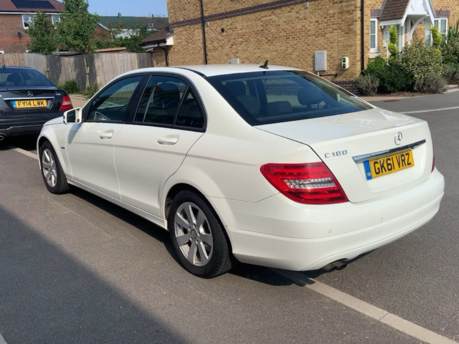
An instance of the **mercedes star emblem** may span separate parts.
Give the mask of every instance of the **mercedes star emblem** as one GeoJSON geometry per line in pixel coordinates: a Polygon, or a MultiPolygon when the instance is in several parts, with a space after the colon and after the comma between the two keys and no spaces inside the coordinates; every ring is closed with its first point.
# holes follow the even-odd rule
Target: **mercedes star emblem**
{"type": "Polygon", "coordinates": [[[33,95],[33,92],[29,91],[28,93],[27,91],[27,95],[30,97],[33,97],[34,93],[33,95]]]}
{"type": "Polygon", "coordinates": [[[396,135],[395,139],[395,143],[398,147],[400,145],[403,139],[403,134],[400,132],[396,135]]]}

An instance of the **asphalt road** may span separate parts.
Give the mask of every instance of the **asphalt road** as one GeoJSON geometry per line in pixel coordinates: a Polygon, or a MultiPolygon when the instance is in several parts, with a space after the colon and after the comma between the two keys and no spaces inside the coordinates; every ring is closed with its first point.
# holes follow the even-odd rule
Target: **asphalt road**
{"type": "MultiPolygon", "coordinates": [[[[195,278],[180,267],[174,258],[165,232],[137,216],[81,190],[73,189],[70,194],[59,196],[49,194],[42,181],[36,160],[4,145],[0,150],[0,333],[7,343],[299,343],[416,343],[420,341],[360,313],[270,269],[240,264],[233,272],[211,280],[195,278]]],[[[330,273],[321,271],[295,274],[306,280],[312,278],[448,338],[459,341],[459,257],[458,210],[459,189],[457,185],[459,158],[459,109],[446,111],[415,114],[429,122],[435,142],[437,167],[446,176],[447,190],[440,212],[434,220],[414,233],[388,246],[364,256],[341,271],[330,273]]],[[[414,111],[459,106],[459,93],[406,99],[396,102],[378,102],[377,106],[398,111],[414,111]]],[[[34,138],[8,142],[31,152],[35,151],[34,138]]]]}

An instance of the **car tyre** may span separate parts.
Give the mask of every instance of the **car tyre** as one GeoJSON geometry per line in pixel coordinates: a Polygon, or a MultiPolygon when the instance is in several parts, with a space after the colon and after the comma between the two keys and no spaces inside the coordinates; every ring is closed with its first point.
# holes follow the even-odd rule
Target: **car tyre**
{"type": "Polygon", "coordinates": [[[222,274],[228,271],[233,267],[235,260],[232,255],[228,239],[217,216],[214,211],[206,201],[195,193],[187,190],[179,192],[172,202],[168,216],[168,227],[173,247],[179,261],[184,268],[191,273],[199,277],[206,278],[211,278],[222,274]]]}
{"type": "Polygon", "coordinates": [[[54,194],[63,194],[68,192],[69,188],[66,177],[56,153],[53,147],[49,141],[45,141],[41,146],[39,152],[40,162],[42,175],[46,188],[47,186],[48,191],[54,194]]]}

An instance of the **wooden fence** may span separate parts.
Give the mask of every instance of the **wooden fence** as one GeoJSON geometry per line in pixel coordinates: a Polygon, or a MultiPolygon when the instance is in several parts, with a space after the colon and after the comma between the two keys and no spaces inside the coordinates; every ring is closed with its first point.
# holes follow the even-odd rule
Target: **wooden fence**
{"type": "Polygon", "coordinates": [[[140,68],[155,67],[155,62],[152,54],[148,53],[99,53],[66,57],[67,56],[47,56],[36,54],[20,53],[18,54],[8,54],[0,55],[0,67],[4,65],[9,66],[26,66],[31,67],[39,71],[50,79],[55,82],[62,83],[69,80],[75,80],[82,91],[88,86],[96,83],[101,87],[117,76],[123,73],[140,68]]]}

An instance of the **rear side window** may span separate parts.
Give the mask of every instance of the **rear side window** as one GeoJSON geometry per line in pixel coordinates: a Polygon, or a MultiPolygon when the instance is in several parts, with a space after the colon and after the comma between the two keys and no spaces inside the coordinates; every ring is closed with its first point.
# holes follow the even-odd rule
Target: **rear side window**
{"type": "Polygon", "coordinates": [[[5,70],[0,70],[0,87],[15,87],[42,86],[47,86],[49,87],[56,86],[43,75],[37,71],[30,69],[31,70],[21,69],[9,68],[5,70]]]}
{"type": "Polygon", "coordinates": [[[193,92],[189,89],[184,99],[175,123],[176,126],[184,127],[189,128],[200,129],[204,127],[204,115],[200,106],[193,92]]]}
{"type": "Polygon", "coordinates": [[[176,116],[183,96],[187,88],[187,85],[179,79],[165,76],[153,76],[150,80],[146,89],[141,99],[134,121],[139,122],[164,125],[173,125],[176,116]]]}
{"type": "Polygon", "coordinates": [[[242,117],[250,124],[254,126],[259,125],[309,119],[337,115],[371,109],[372,107],[352,94],[343,90],[331,83],[312,74],[300,71],[265,71],[258,72],[234,74],[211,77],[207,79],[234,109],[242,117]]]}
{"type": "Polygon", "coordinates": [[[167,76],[153,76],[150,80],[140,101],[134,120],[137,123],[142,123],[160,126],[174,126],[182,128],[201,129],[204,127],[204,115],[196,96],[187,83],[181,79],[167,76]]]}

